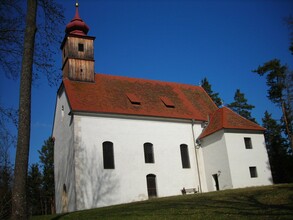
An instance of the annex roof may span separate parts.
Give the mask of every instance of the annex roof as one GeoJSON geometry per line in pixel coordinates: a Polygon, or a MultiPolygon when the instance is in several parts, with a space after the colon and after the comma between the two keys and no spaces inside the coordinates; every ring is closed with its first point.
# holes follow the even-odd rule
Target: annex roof
{"type": "Polygon", "coordinates": [[[265,129],[257,124],[245,118],[234,112],[229,108],[228,107],[224,107],[217,110],[211,115],[209,123],[202,133],[199,137],[199,139],[201,139],[214,133],[222,129],[246,130],[253,131],[264,131],[265,129]]]}
{"type": "Polygon", "coordinates": [[[66,78],[63,79],[63,83],[69,102],[72,111],[80,112],[103,113],[107,113],[133,115],[159,117],[183,119],[192,119],[202,121],[207,121],[209,115],[216,111],[218,108],[207,94],[202,87],[184,84],[158,81],[101,74],[95,74],[95,83],[89,83],[77,81],[73,81],[66,78]],[[173,107],[167,107],[171,105],[173,107]]]}

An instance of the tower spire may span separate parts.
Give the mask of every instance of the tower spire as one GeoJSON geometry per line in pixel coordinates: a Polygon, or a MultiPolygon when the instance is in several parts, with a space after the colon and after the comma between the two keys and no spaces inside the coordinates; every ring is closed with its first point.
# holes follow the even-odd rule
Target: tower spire
{"type": "Polygon", "coordinates": [[[66,25],[66,29],[65,30],[66,34],[74,34],[84,36],[86,36],[89,30],[89,28],[87,24],[80,18],[78,9],[79,5],[77,0],[76,1],[75,6],[76,8],[75,15],[73,19],[66,25]]]}
{"type": "Polygon", "coordinates": [[[76,0],[75,7],[75,15],[73,18],[66,26],[65,32],[66,32],[64,39],[61,45],[62,54],[62,66],[63,78],[67,78],[70,80],[80,81],[87,82],[95,82],[94,63],[94,43],[95,37],[89,36],[87,35],[89,28],[81,18],[80,19],[78,8],[78,1],[76,0]]]}

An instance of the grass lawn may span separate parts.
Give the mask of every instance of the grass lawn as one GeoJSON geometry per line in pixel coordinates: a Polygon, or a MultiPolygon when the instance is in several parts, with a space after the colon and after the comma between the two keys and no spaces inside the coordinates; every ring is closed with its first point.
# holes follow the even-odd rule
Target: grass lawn
{"type": "Polygon", "coordinates": [[[233,190],[227,190],[223,191],[199,194],[194,194],[162,198],[158,198],[145,201],[88,210],[63,214],[47,216],[34,216],[30,220],[65,220],[78,219],[78,220],[105,219],[191,219],[249,219],[253,220],[258,219],[293,219],[293,184],[284,184],[262,187],[257,187],[233,190]]]}

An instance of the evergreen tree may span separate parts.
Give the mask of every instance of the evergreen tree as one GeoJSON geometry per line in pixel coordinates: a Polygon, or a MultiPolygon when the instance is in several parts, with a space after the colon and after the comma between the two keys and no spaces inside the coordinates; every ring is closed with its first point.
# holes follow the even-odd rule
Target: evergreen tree
{"type": "Polygon", "coordinates": [[[262,76],[266,74],[266,83],[269,88],[268,91],[268,98],[276,105],[281,107],[283,115],[283,120],[285,125],[286,133],[291,145],[293,151],[293,139],[292,122],[293,118],[289,115],[292,114],[292,109],[291,105],[292,99],[292,87],[291,89],[292,84],[291,79],[292,81],[292,72],[289,71],[287,65],[282,65],[279,59],[275,59],[265,63],[257,68],[257,69],[253,71],[262,76]]]}
{"type": "Polygon", "coordinates": [[[32,215],[39,215],[43,214],[44,207],[43,203],[42,182],[42,175],[38,165],[37,163],[31,165],[29,170],[28,173],[28,178],[27,183],[28,181],[27,188],[28,206],[29,214],[32,215]]]}
{"type": "Polygon", "coordinates": [[[39,157],[40,161],[43,171],[43,184],[42,188],[44,196],[46,206],[45,210],[45,214],[51,214],[55,213],[55,200],[54,173],[54,142],[53,138],[49,137],[45,142],[44,140],[44,144],[39,152],[39,157]]]}
{"type": "Polygon", "coordinates": [[[220,97],[219,98],[219,93],[214,93],[211,86],[206,77],[201,81],[201,86],[208,94],[217,106],[220,107],[222,105],[222,101],[220,97]]]}
{"type": "Polygon", "coordinates": [[[244,93],[241,93],[239,89],[237,89],[234,96],[234,102],[231,103],[227,105],[230,108],[237,113],[245,118],[254,122],[256,122],[255,118],[252,117],[250,111],[256,106],[251,105],[247,103],[247,99],[245,97],[244,93]]]}
{"type": "Polygon", "coordinates": [[[285,19],[285,20],[287,23],[290,33],[290,42],[289,51],[290,49],[292,56],[293,54],[293,17],[292,15],[286,18],[285,19]]]}
{"type": "Polygon", "coordinates": [[[286,139],[282,135],[282,127],[277,121],[273,119],[271,115],[266,111],[263,120],[262,118],[263,125],[266,129],[264,134],[265,136],[265,141],[269,158],[273,179],[274,183],[284,183],[293,181],[293,170],[288,168],[293,166],[293,158],[291,154],[288,154],[288,149],[290,149],[289,145],[286,139]]]}
{"type": "MultiPolygon", "coordinates": [[[[8,160],[3,160],[5,161],[0,161],[0,219],[9,219],[11,214],[11,193],[12,175],[13,173],[11,164],[10,163],[8,160]]],[[[1,159],[3,159],[2,156],[1,159]]]]}
{"type": "Polygon", "coordinates": [[[15,141],[15,137],[13,136],[11,130],[7,127],[11,127],[12,120],[13,120],[11,116],[13,115],[11,109],[5,109],[0,107],[0,219],[9,219],[11,214],[11,196],[12,180],[13,172],[12,165],[10,161],[9,148],[13,145],[15,141]]]}

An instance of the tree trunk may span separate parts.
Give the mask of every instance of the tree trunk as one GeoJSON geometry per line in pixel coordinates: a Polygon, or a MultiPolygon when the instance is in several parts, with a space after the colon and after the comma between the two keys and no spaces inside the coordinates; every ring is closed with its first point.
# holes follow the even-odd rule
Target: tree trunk
{"type": "Polygon", "coordinates": [[[19,115],[18,132],[17,148],[16,153],[14,173],[14,181],[12,199],[12,220],[21,219],[28,219],[27,203],[26,198],[26,189],[27,175],[29,154],[30,134],[31,112],[31,92],[32,76],[33,64],[34,48],[36,29],[37,0],[27,0],[27,10],[24,43],[21,74],[20,85],[19,115]]]}
{"type": "Polygon", "coordinates": [[[286,131],[288,135],[288,137],[292,151],[293,151],[293,139],[292,141],[293,136],[290,131],[289,126],[288,120],[287,119],[287,115],[288,115],[286,110],[284,101],[282,101],[282,111],[285,123],[286,131]]]}

